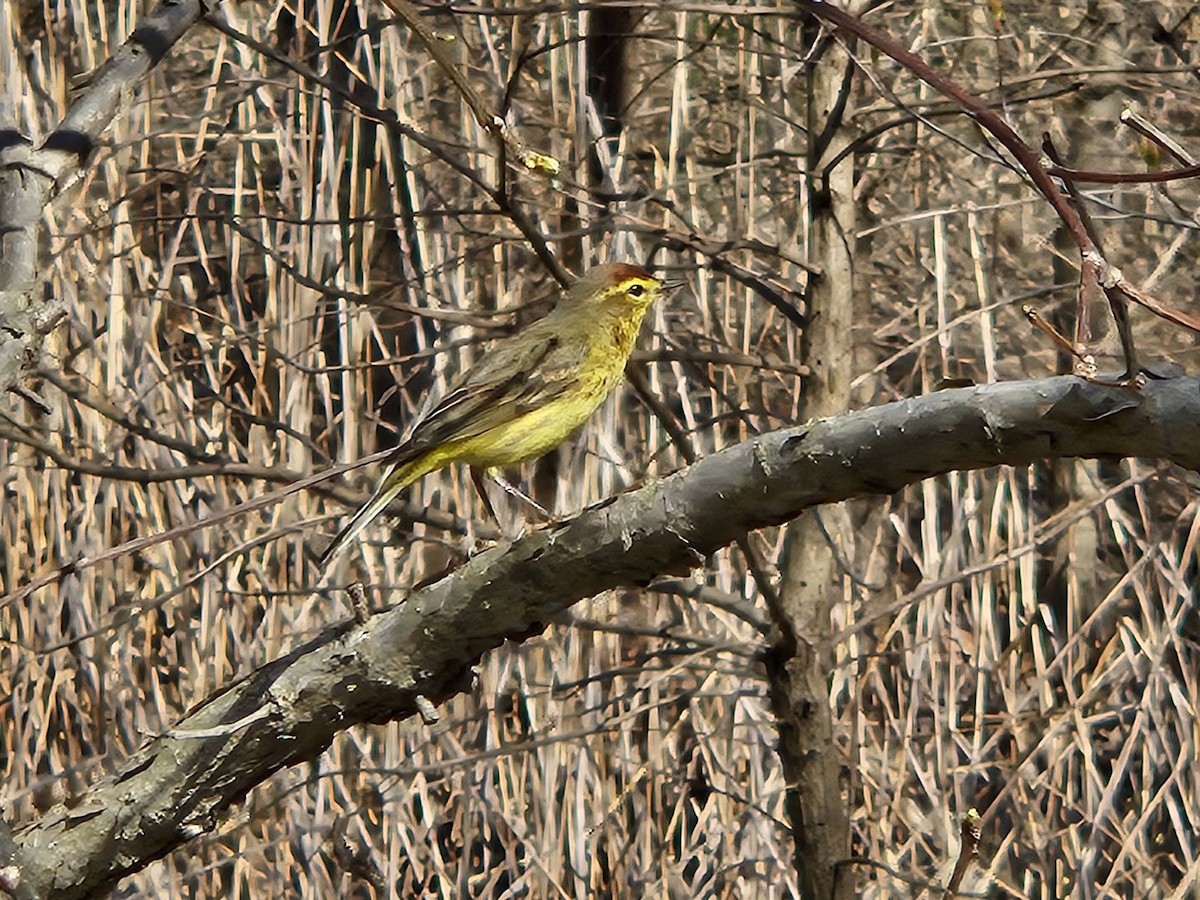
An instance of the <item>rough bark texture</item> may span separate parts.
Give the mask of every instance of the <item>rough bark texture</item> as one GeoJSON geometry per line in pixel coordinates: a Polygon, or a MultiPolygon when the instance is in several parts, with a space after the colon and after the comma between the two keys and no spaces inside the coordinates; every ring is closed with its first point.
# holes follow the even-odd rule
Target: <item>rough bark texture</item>
{"type": "Polygon", "coordinates": [[[142,20],[119,51],[91,77],[88,87],[43,145],[35,150],[13,122],[0,122],[0,240],[0,390],[7,391],[18,387],[27,370],[37,364],[43,340],[63,316],[60,304],[40,291],[38,247],[43,209],[90,157],[97,141],[140,82],[205,10],[200,0],[173,0],[163,3],[142,20]]]}
{"type": "MultiPolygon", "coordinates": [[[[788,780],[787,806],[795,844],[795,863],[803,894],[814,900],[828,900],[838,891],[837,864],[849,856],[849,823],[842,755],[834,745],[828,678],[834,662],[831,641],[831,610],[838,593],[832,546],[815,510],[804,513],[787,531],[779,595],[785,638],[767,669],[774,711],[779,720],[781,761],[788,780]]],[[[811,374],[805,381],[802,407],[808,416],[833,416],[848,408],[853,361],[854,282],[853,275],[853,237],[855,229],[854,156],[849,154],[832,170],[827,163],[843,152],[849,140],[842,126],[842,114],[849,95],[852,64],[841,46],[829,42],[817,57],[809,76],[808,106],[809,162],[809,259],[821,268],[807,291],[809,323],[803,333],[806,364],[811,374]]],[[[850,879],[845,878],[837,895],[849,897],[850,879]]]]}
{"type": "Polygon", "coordinates": [[[1141,391],[1095,385],[1071,376],[945,391],[765,435],[716,454],[658,483],[623,495],[566,523],[483,553],[433,585],[413,592],[403,604],[360,625],[343,624],[215,695],[180,722],[173,733],[152,740],[115,774],[95,784],[69,808],[59,806],[15,834],[15,859],[24,895],[72,898],[94,894],[208,829],[253,786],[283,766],[317,756],[337,732],[355,724],[401,718],[417,713],[419,696],[437,702],[468,686],[473,665],[486,650],[540,631],[545,621],[582,597],[693,568],[706,556],[755,528],[788,521],[814,505],[875,493],[890,494],[909,483],[957,469],[1026,464],[1038,458],[1147,456],[1200,470],[1200,379],[1186,378],[1150,383],[1141,391]]]}

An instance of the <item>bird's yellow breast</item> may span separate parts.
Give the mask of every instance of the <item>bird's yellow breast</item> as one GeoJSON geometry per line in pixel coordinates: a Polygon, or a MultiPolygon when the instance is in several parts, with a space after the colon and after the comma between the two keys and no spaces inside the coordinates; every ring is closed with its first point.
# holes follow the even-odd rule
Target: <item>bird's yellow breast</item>
{"type": "Polygon", "coordinates": [[[640,324],[636,322],[615,322],[591,339],[586,352],[587,361],[580,369],[580,377],[573,387],[545,405],[497,426],[480,435],[448,443],[430,452],[447,461],[458,460],[478,468],[507,467],[538,458],[553,450],[581,428],[604,399],[619,384],[640,324]]]}

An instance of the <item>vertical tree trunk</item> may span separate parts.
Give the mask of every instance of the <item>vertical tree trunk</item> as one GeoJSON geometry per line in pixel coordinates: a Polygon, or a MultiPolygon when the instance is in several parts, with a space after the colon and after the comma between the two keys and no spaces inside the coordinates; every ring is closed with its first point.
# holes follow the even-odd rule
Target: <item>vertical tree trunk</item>
{"type": "MultiPolygon", "coordinates": [[[[779,601],[790,630],[769,668],[773,704],[779,717],[781,758],[788,784],[787,811],[793,829],[796,867],[804,896],[816,900],[853,896],[851,877],[838,875],[837,863],[849,856],[849,825],[841,756],[834,747],[828,677],[833,661],[830,612],[838,590],[832,550],[815,513],[806,514],[788,528],[779,601]]],[[[842,112],[850,86],[850,70],[845,52],[830,40],[810,70],[808,96],[809,258],[822,272],[811,281],[808,293],[808,325],[804,332],[805,362],[812,372],[804,388],[804,417],[825,416],[843,412],[848,406],[852,364],[853,242],[855,219],[852,155],[826,173],[823,168],[848,144],[841,128],[842,112]]]]}

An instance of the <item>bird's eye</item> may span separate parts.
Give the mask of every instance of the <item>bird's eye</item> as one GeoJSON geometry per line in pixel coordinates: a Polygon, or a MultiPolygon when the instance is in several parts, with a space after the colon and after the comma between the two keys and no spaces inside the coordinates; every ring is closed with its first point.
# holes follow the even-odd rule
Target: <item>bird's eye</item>
{"type": "Polygon", "coordinates": [[[635,298],[643,296],[645,292],[645,289],[643,285],[634,283],[627,290],[628,295],[635,298]]]}

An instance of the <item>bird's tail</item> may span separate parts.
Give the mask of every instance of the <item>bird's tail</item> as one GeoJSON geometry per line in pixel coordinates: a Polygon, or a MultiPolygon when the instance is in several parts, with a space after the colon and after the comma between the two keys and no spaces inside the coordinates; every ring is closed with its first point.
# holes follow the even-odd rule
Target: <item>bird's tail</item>
{"type": "Polygon", "coordinates": [[[422,454],[412,458],[397,462],[365,505],[359,509],[333,540],[320,558],[318,565],[323,570],[376,518],[382,513],[385,509],[403,490],[430,470],[427,460],[428,454],[422,454]]]}

